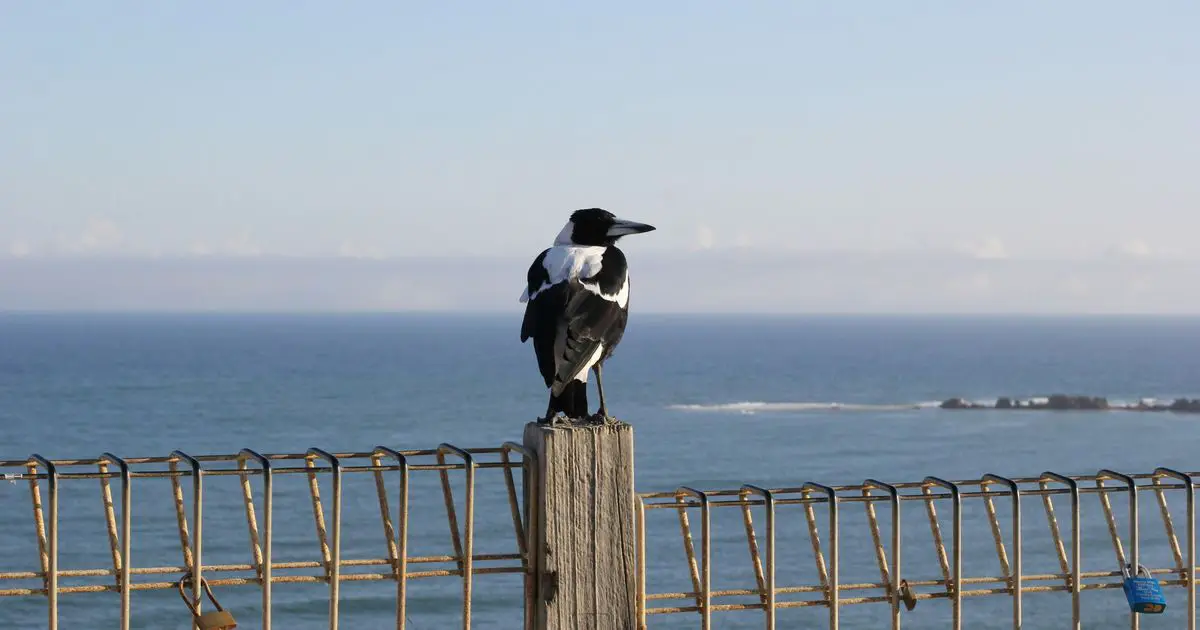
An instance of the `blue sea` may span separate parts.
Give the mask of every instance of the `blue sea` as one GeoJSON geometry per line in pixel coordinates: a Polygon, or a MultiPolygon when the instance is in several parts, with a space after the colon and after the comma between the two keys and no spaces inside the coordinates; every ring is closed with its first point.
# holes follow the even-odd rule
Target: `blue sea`
{"type": "MultiPolygon", "coordinates": [[[[1106,396],[1111,402],[1200,396],[1200,319],[1153,317],[707,316],[635,314],[624,341],[604,373],[611,413],[635,426],[638,492],[758,485],[853,484],[871,476],[888,482],[976,478],[988,472],[1015,477],[1042,473],[1091,474],[1102,468],[1141,474],[1162,465],[1189,471],[1200,469],[1200,416],[1165,413],[939,410],[934,403],[952,396],[992,402],[997,396],[1034,397],[1060,392],[1106,396]]],[[[333,452],[429,448],[445,442],[468,448],[521,440],[523,426],[545,410],[545,395],[530,346],[519,343],[519,312],[502,315],[314,315],[0,314],[0,459],[22,459],[35,452],[52,459],[93,458],[108,450],[122,457],[234,453],[247,446],[263,453],[302,452],[313,446],[333,452]]],[[[61,569],[112,567],[98,480],[65,481],[61,499],[61,569]]],[[[134,566],[182,564],[169,481],[134,480],[134,566]]],[[[204,562],[249,563],[248,534],[236,476],[205,481],[204,562]]],[[[277,480],[275,561],[317,560],[317,539],[303,474],[277,480]]],[[[37,571],[38,561],[28,482],[0,483],[0,571],[37,571]]],[[[346,475],[343,557],[384,557],[384,538],[371,474],[346,475]]],[[[675,512],[661,509],[649,515],[650,592],[690,591],[675,512]]],[[[450,554],[449,536],[435,473],[414,474],[412,555],[450,554]]],[[[714,589],[754,587],[738,509],[714,515],[714,589]]],[[[474,628],[521,628],[521,580],[517,575],[479,575],[475,580],[474,628]]],[[[410,629],[458,628],[460,582],[447,576],[414,581],[409,597],[410,629]]],[[[342,628],[385,628],[394,623],[394,582],[348,582],[342,585],[342,628]]],[[[513,553],[513,533],[497,470],[480,471],[477,553],[513,553]]],[[[326,585],[281,583],[275,587],[275,628],[326,628],[326,585]]],[[[780,511],[779,584],[816,583],[802,510],[780,511]]],[[[843,506],[842,581],[879,581],[860,504],[843,506]]],[[[923,508],[909,501],[905,508],[905,573],[911,580],[940,577],[923,508]]],[[[61,628],[116,627],[118,597],[112,592],[62,596],[61,628]]],[[[187,628],[187,612],[173,591],[133,592],[133,628],[187,628]]],[[[1127,609],[1120,589],[1084,593],[1085,628],[1128,628],[1127,609]]],[[[1039,500],[1024,505],[1027,568],[1057,571],[1039,500]]],[[[1063,628],[1070,617],[1070,597],[1055,593],[1026,595],[1025,630],[1063,628]]],[[[969,575],[1000,573],[985,520],[963,526],[969,575]]],[[[0,628],[45,628],[44,597],[0,597],[0,628]]],[[[1142,497],[1143,564],[1167,568],[1172,563],[1152,497],[1142,497]]],[[[1086,570],[1117,569],[1106,528],[1097,509],[1085,515],[1086,570]]],[[[1009,628],[1007,596],[966,599],[963,611],[965,628],[1009,628]]],[[[257,586],[223,586],[216,594],[244,628],[259,628],[257,586]]],[[[907,628],[950,628],[945,600],[922,602],[904,617],[907,628]]],[[[885,604],[846,607],[842,628],[887,628],[885,604]]],[[[1143,619],[1143,628],[1182,628],[1187,606],[1182,589],[1171,588],[1167,614],[1143,619]]],[[[824,627],[824,608],[781,612],[780,627],[824,627]]],[[[716,628],[762,628],[762,612],[716,613],[716,628]]],[[[696,614],[651,616],[651,628],[699,628],[696,614]]],[[[1055,501],[1061,525],[1067,529],[1067,500],[1055,501]]],[[[1125,495],[1113,496],[1123,533],[1125,495]]],[[[1182,534],[1182,501],[1171,504],[1182,534]]],[[[944,532],[949,536],[949,510],[940,507],[944,532]]],[[[138,581],[176,579],[170,576],[135,576],[138,581]]]]}

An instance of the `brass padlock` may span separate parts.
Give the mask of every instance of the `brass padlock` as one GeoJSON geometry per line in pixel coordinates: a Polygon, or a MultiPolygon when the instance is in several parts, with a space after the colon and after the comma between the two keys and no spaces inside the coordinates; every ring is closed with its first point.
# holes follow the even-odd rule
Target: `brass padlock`
{"type": "Polygon", "coordinates": [[[899,594],[907,610],[910,611],[914,609],[917,602],[916,598],[910,586],[907,581],[902,579],[900,582],[899,594]]]}
{"type": "Polygon", "coordinates": [[[211,589],[206,580],[201,578],[200,582],[205,593],[217,610],[200,614],[197,610],[197,606],[192,603],[184,593],[184,581],[193,576],[190,572],[177,582],[178,592],[191,613],[199,630],[231,630],[237,627],[236,621],[231,613],[223,609],[213,594],[211,589]]]}

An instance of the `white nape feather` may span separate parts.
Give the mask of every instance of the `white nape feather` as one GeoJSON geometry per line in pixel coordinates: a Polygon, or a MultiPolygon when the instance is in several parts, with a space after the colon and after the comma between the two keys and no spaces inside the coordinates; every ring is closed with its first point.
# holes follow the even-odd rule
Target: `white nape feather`
{"type": "MultiPolygon", "coordinates": [[[[575,224],[571,221],[567,221],[543,260],[543,265],[550,279],[531,294],[527,286],[523,291],[519,301],[525,303],[535,298],[546,289],[561,282],[576,278],[588,278],[599,272],[606,247],[600,246],[584,246],[574,245],[572,239],[575,224]]],[[[607,300],[615,302],[622,308],[627,307],[629,294],[628,272],[627,271],[619,290],[614,294],[604,293],[597,284],[582,282],[583,287],[593,293],[607,300]]]]}
{"type": "Polygon", "coordinates": [[[600,270],[603,255],[606,248],[599,246],[556,246],[549,249],[543,261],[543,266],[546,270],[550,280],[537,289],[526,299],[534,299],[542,292],[552,286],[574,278],[585,278],[593,276],[600,270]]]}
{"type": "Polygon", "coordinates": [[[530,295],[528,285],[523,290],[518,302],[525,303],[534,298],[545,289],[565,279],[561,277],[556,278],[555,269],[562,267],[561,261],[552,262],[549,257],[558,249],[564,247],[574,247],[572,237],[574,229],[573,221],[568,220],[555,239],[547,257],[543,262],[543,266],[547,271],[550,277],[549,283],[545,283],[530,295]]]}
{"type": "Polygon", "coordinates": [[[555,239],[553,245],[556,246],[568,246],[573,245],[572,237],[574,229],[574,225],[573,221],[568,220],[565,225],[555,239]]]}

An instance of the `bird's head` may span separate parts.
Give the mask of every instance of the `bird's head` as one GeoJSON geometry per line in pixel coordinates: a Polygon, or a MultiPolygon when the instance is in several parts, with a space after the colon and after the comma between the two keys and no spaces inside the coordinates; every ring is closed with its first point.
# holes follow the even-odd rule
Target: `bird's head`
{"type": "Polygon", "coordinates": [[[575,210],[555,241],[555,245],[602,246],[614,245],[621,237],[655,230],[654,226],[627,220],[619,219],[611,212],[598,208],[575,210]]]}

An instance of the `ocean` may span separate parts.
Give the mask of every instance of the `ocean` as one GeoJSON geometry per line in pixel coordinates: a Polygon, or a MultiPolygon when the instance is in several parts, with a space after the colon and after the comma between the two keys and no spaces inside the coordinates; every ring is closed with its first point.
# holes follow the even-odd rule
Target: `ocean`
{"type": "MultiPolygon", "coordinates": [[[[940,410],[935,402],[952,397],[993,402],[998,395],[1026,398],[1059,393],[1102,395],[1115,402],[1200,396],[1200,318],[1147,317],[721,316],[641,314],[635,307],[626,337],[604,373],[611,413],[635,426],[638,492],[759,485],[850,484],[871,477],[887,481],[977,478],[982,475],[1091,474],[1102,468],[1141,473],[1162,466],[1200,470],[1200,416],[1168,413],[940,410]]],[[[436,447],[440,443],[482,448],[521,439],[522,427],[545,410],[545,395],[530,347],[519,343],[520,312],[501,315],[0,314],[0,459],[22,459],[35,452],[52,459],[165,455],[178,448],[192,454],[302,452],[313,446],[333,452],[436,447]]],[[[72,481],[62,494],[61,568],[112,567],[98,486],[94,481],[72,481]]],[[[182,564],[169,482],[148,480],[135,484],[134,566],[182,564]]],[[[205,562],[249,563],[245,520],[234,476],[205,481],[205,562]]],[[[38,570],[28,483],[0,483],[0,572],[38,570]]],[[[316,559],[317,541],[302,474],[277,483],[275,560],[316,559]]],[[[383,535],[370,474],[346,481],[343,557],[383,557],[383,535]]],[[[690,590],[677,521],[665,510],[652,515],[649,557],[652,592],[690,590]]],[[[714,517],[714,588],[752,588],[750,566],[737,509],[714,517]]],[[[515,575],[478,575],[473,612],[475,628],[520,628],[520,577],[515,575]]],[[[456,578],[430,578],[410,588],[410,629],[457,628],[460,587],[456,578]]],[[[342,628],[387,628],[393,621],[394,584],[355,582],[342,585],[342,628]]],[[[449,540],[435,475],[426,474],[414,492],[413,555],[449,554],[449,540]]],[[[325,585],[276,585],[275,628],[327,628],[325,585]]],[[[816,578],[801,511],[781,512],[780,579],[813,584],[816,578]]],[[[174,591],[138,591],[133,594],[133,628],[187,628],[187,612],[174,591]]],[[[61,627],[115,627],[117,614],[115,593],[63,595],[61,627]]],[[[905,574],[939,577],[928,527],[919,504],[906,503],[905,574]]],[[[482,497],[477,526],[480,553],[512,553],[512,528],[502,499],[482,497]]],[[[1120,589],[1084,593],[1084,623],[1087,628],[1128,628],[1127,608],[1120,589]]],[[[1026,566],[1057,570],[1040,502],[1025,504],[1026,566]]],[[[1062,628],[1071,615],[1067,594],[1026,595],[1026,630],[1062,628]]],[[[1152,498],[1142,497],[1142,563],[1165,568],[1172,562],[1152,498]]],[[[0,628],[45,628],[44,597],[0,597],[0,628]]],[[[965,628],[1009,628],[1007,596],[965,600],[965,628]]],[[[968,572],[999,574],[990,533],[974,524],[964,528],[968,572]]],[[[244,629],[258,627],[256,586],[225,586],[216,593],[244,629]]],[[[1088,571],[1117,569],[1098,510],[1085,527],[1088,571]]],[[[841,580],[879,580],[870,551],[845,534],[841,580]]],[[[906,627],[950,628],[946,601],[923,601],[905,616],[906,627]]],[[[842,628],[886,628],[886,605],[872,604],[844,609],[842,628]]],[[[1142,628],[1182,628],[1186,605],[1182,589],[1171,588],[1167,614],[1144,618],[1142,628]]],[[[762,612],[730,612],[714,616],[716,628],[762,628],[762,612]]],[[[822,627],[823,608],[781,614],[779,627],[822,627]]],[[[699,628],[696,614],[652,616],[651,628],[699,628]]],[[[846,505],[844,529],[865,530],[861,505],[846,505]]],[[[1066,528],[1066,498],[1055,505],[1066,528]]],[[[1123,519],[1124,494],[1112,499],[1123,519]]],[[[504,488],[493,475],[487,493],[504,488]]]]}

